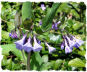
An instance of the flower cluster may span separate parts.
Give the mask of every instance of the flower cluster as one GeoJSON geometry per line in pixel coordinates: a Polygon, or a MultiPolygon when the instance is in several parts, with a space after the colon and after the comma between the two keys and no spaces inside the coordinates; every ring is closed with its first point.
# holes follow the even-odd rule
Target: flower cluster
{"type": "Polygon", "coordinates": [[[14,38],[18,38],[16,31],[9,33],[9,37],[14,38]]]}
{"type": "Polygon", "coordinates": [[[65,47],[65,53],[71,53],[73,49],[73,47],[78,48],[84,43],[84,41],[77,39],[73,36],[70,37],[70,38],[66,35],[64,36],[63,37],[64,40],[61,44],[61,49],[64,49],[65,47]]]}
{"type": "Polygon", "coordinates": [[[61,21],[59,21],[52,24],[52,29],[57,30],[58,29],[57,25],[61,23],[61,21]]]}
{"type": "MultiPolygon", "coordinates": [[[[42,47],[40,44],[40,41],[37,42],[35,35],[33,38],[34,42],[34,46],[32,46],[31,41],[31,37],[29,37],[27,43],[26,40],[26,36],[28,35],[24,35],[22,39],[16,42],[15,41],[16,47],[17,49],[27,51],[25,52],[29,52],[33,50],[34,52],[39,51],[43,48],[42,47]]],[[[50,46],[46,43],[45,44],[47,45],[49,52],[50,53],[51,53],[56,50],[56,49],[50,46]]]]}

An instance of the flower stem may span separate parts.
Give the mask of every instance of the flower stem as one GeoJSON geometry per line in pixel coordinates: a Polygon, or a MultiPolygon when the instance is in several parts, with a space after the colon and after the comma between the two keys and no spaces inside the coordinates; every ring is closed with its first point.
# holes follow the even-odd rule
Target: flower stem
{"type": "Polygon", "coordinates": [[[31,52],[29,52],[27,58],[27,70],[30,70],[30,58],[31,52]]]}
{"type": "Polygon", "coordinates": [[[23,50],[21,50],[24,60],[26,66],[26,61],[23,50]]]}

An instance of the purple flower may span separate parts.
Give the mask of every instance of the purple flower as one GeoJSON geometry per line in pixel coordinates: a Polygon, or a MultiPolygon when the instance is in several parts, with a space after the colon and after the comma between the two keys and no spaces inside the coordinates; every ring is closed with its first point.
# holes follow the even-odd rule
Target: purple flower
{"type": "Polygon", "coordinates": [[[73,48],[76,44],[73,40],[69,40],[71,39],[67,36],[66,37],[68,41],[69,45],[69,46],[72,50],[73,48]]]}
{"type": "Polygon", "coordinates": [[[18,38],[17,35],[16,31],[9,33],[9,37],[16,38],[18,38]]]}
{"type": "Polygon", "coordinates": [[[77,39],[73,36],[73,38],[76,42],[78,47],[80,47],[83,43],[84,45],[84,41],[77,39]]]}
{"type": "Polygon", "coordinates": [[[34,44],[33,51],[39,51],[43,48],[42,47],[41,45],[37,43],[36,37],[34,35],[34,44]]]}
{"type": "Polygon", "coordinates": [[[65,46],[64,42],[64,40],[61,44],[61,48],[63,51],[64,48],[64,44],[65,46]]]}
{"type": "Polygon", "coordinates": [[[41,42],[42,41],[38,40],[38,44],[41,44],[41,42]]]}
{"type": "Polygon", "coordinates": [[[11,35],[13,34],[9,33],[9,37],[13,36],[11,35]]]}
{"type": "Polygon", "coordinates": [[[47,45],[50,55],[54,50],[55,52],[56,48],[50,46],[46,43],[45,43],[47,45]]]}
{"type": "Polygon", "coordinates": [[[52,29],[57,30],[58,29],[57,25],[62,22],[58,21],[57,23],[53,23],[52,28],[52,29]]]}
{"type": "Polygon", "coordinates": [[[43,10],[47,9],[46,8],[44,4],[41,4],[41,9],[43,10]]]}
{"type": "Polygon", "coordinates": [[[40,20],[39,24],[42,25],[42,21],[40,20]]]}
{"type": "Polygon", "coordinates": [[[68,45],[66,39],[65,40],[65,52],[66,54],[72,52],[72,50],[68,45]]]}
{"type": "Polygon", "coordinates": [[[28,35],[24,35],[22,39],[18,41],[15,42],[16,46],[17,49],[22,50],[23,48],[24,43],[25,45],[26,37],[28,35]]]}
{"type": "Polygon", "coordinates": [[[25,44],[23,46],[24,51],[29,52],[33,49],[31,42],[30,44],[31,38],[29,36],[28,42],[25,44]]]}

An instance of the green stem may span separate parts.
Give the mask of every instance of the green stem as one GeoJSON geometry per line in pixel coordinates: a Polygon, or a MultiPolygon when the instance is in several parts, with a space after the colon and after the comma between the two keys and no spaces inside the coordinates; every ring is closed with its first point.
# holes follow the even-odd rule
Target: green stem
{"type": "Polygon", "coordinates": [[[30,58],[31,52],[29,52],[27,58],[27,70],[30,70],[30,58]]]}
{"type": "Polygon", "coordinates": [[[21,50],[24,60],[26,66],[26,61],[23,50],[21,50]]]}

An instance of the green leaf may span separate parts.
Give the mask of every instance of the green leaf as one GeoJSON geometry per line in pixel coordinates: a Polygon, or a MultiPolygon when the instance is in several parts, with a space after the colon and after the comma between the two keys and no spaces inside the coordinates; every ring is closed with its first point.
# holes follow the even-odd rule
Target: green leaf
{"type": "Polygon", "coordinates": [[[28,18],[28,19],[32,19],[33,15],[32,11],[32,7],[30,6],[32,6],[32,2],[24,2],[22,8],[22,17],[23,21],[28,18]]]}
{"type": "Polygon", "coordinates": [[[7,60],[7,64],[9,64],[5,67],[10,70],[12,69],[12,59],[11,58],[7,60]]]}
{"type": "Polygon", "coordinates": [[[51,63],[49,62],[47,62],[45,63],[40,66],[40,70],[42,71],[43,70],[47,70],[51,68],[51,63]]]}
{"type": "Polygon", "coordinates": [[[8,32],[10,32],[15,28],[14,24],[10,23],[7,23],[8,27],[8,32]]]}
{"type": "Polygon", "coordinates": [[[61,42],[62,38],[61,39],[61,35],[59,35],[49,34],[50,42],[55,43],[57,44],[61,42]]]}
{"type": "Polygon", "coordinates": [[[41,27],[43,31],[47,31],[47,30],[51,29],[52,25],[52,21],[54,17],[56,12],[60,5],[60,3],[54,3],[52,6],[52,7],[47,14],[42,20],[42,26],[41,27]]]}
{"type": "Polygon", "coordinates": [[[24,2],[22,8],[22,16],[23,22],[22,26],[26,29],[30,29],[33,23],[33,21],[32,23],[33,19],[32,6],[32,2],[24,2]]]}
{"type": "Polygon", "coordinates": [[[39,53],[40,52],[34,52],[34,53],[36,60],[37,62],[38,60],[39,65],[41,65],[43,61],[39,53]]]}
{"type": "Polygon", "coordinates": [[[75,59],[70,60],[68,64],[69,66],[76,67],[85,67],[85,63],[80,59],[79,58],[75,58],[75,59]]]}
{"type": "Polygon", "coordinates": [[[73,29],[76,30],[80,29],[80,27],[84,26],[82,25],[84,24],[77,21],[76,20],[74,26],[73,24],[73,29]]]}
{"type": "Polygon", "coordinates": [[[2,39],[9,39],[9,32],[3,31],[2,31],[1,35],[2,33],[2,39]]]}
{"type": "Polygon", "coordinates": [[[30,64],[32,70],[40,70],[40,67],[43,62],[43,61],[39,53],[40,52],[34,52],[32,55],[31,59],[30,64]]]}
{"type": "Polygon", "coordinates": [[[55,70],[58,69],[63,62],[61,59],[59,59],[55,61],[54,68],[55,70]]]}
{"type": "Polygon", "coordinates": [[[46,63],[48,62],[48,55],[43,55],[42,58],[43,62],[46,63]]]}
{"type": "Polygon", "coordinates": [[[43,32],[40,27],[39,27],[35,25],[34,24],[34,28],[36,32],[36,33],[40,34],[44,33],[43,32]]]}
{"type": "Polygon", "coordinates": [[[7,55],[8,56],[10,51],[15,55],[21,60],[23,60],[23,57],[21,51],[17,49],[15,44],[7,44],[5,45],[1,45],[2,51],[2,55],[7,55]]]}
{"type": "Polygon", "coordinates": [[[7,62],[7,57],[5,56],[4,55],[1,63],[2,66],[8,65],[7,62]]]}

